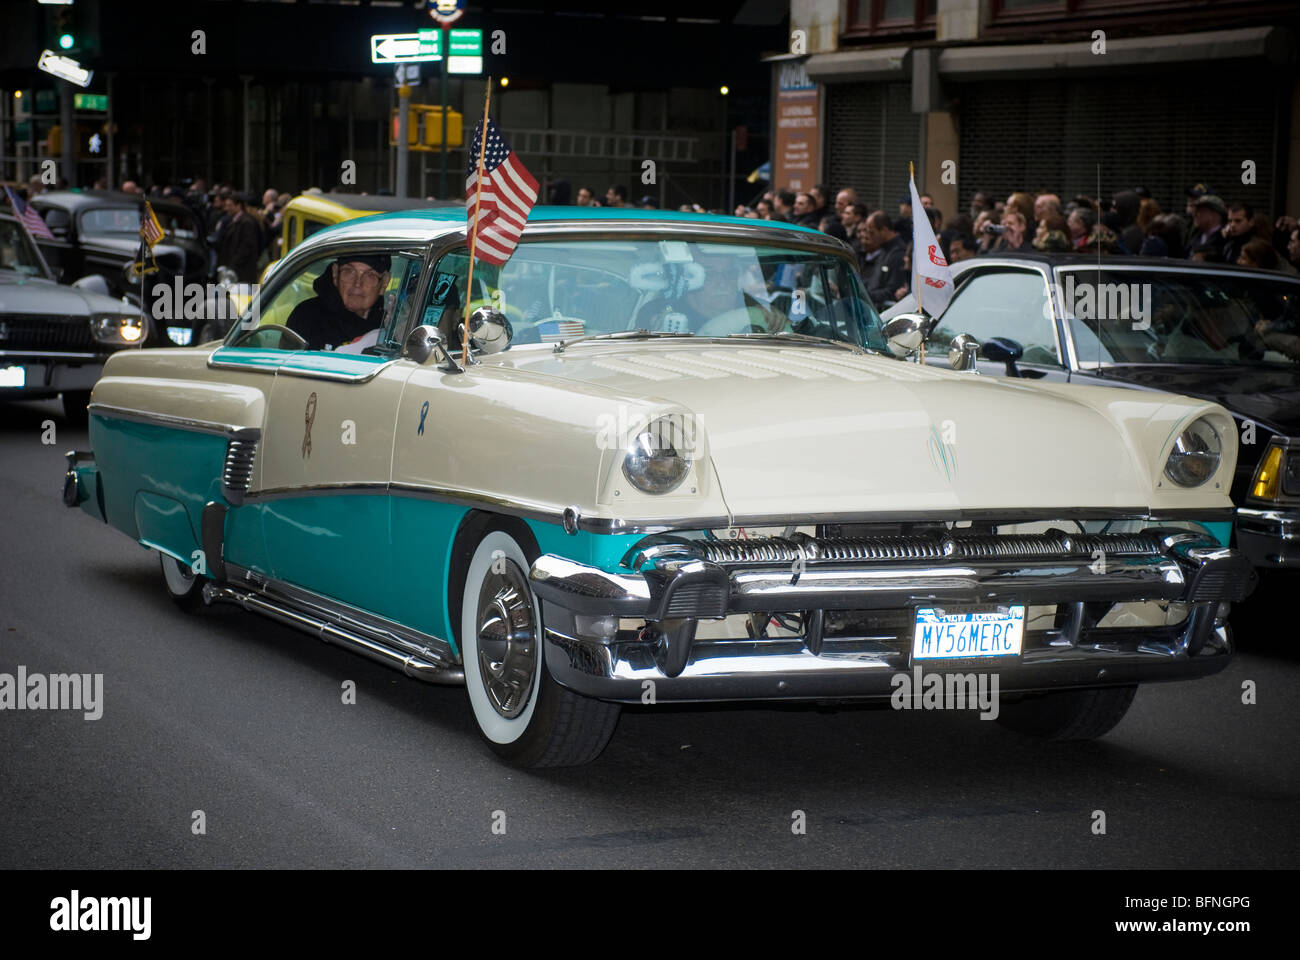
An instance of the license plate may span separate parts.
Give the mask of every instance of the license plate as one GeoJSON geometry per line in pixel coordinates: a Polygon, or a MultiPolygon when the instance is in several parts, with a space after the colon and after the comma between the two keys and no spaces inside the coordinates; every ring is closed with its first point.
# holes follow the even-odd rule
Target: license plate
{"type": "Polygon", "coordinates": [[[921,608],[916,611],[912,660],[960,659],[1017,656],[1022,651],[1026,606],[1012,606],[1000,611],[995,610],[947,614],[936,608],[921,608]]]}
{"type": "Polygon", "coordinates": [[[0,368],[0,387],[25,387],[25,368],[22,366],[9,366],[0,368]]]}

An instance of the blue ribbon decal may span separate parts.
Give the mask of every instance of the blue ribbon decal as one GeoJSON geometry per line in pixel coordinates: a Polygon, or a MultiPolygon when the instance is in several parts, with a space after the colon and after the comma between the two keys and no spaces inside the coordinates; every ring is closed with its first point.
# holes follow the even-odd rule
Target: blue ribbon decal
{"type": "Polygon", "coordinates": [[[429,408],[429,403],[426,399],[421,408],[420,415],[420,419],[418,427],[418,435],[423,435],[425,430],[425,421],[429,408]]]}

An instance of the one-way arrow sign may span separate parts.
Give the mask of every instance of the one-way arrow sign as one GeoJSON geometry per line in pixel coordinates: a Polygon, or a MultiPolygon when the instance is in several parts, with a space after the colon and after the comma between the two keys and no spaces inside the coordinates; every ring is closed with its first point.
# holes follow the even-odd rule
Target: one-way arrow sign
{"type": "Polygon", "coordinates": [[[373,63],[402,63],[435,61],[440,59],[440,31],[428,30],[420,33],[385,35],[372,35],[370,39],[371,47],[371,59],[373,63]]]}

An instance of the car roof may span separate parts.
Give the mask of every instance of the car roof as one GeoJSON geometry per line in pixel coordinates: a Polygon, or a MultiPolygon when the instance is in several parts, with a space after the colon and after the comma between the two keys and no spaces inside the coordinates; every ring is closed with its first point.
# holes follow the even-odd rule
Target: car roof
{"type": "MultiPolygon", "coordinates": [[[[1101,256],[1100,261],[1101,269],[1128,268],[1155,268],[1197,273],[1245,273],[1276,279],[1298,279],[1295,275],[1280,271],[1222,263],[1207,263],[1178,258],[1116,254],[1101,256]]],[[[965,272],[977,266],[1001,263],[1023,263],[1027,266],[1070,267],[1097,267],[1099,261],[1096,253],[1071,253],[1032,251],[996,252],[978,255],[953,266],[959,272],[965,272]]]]}
{"type": "Polygon", "coordinates": [[[151,197],[141,194],[107,190],[92,190],[78,191],[67,190],[63,191],[48,191],[39,194],[30,201],[38,206],[51,205],[72,211],[95,207],[120,206],[130,206],[139,207],[147,199],[155,209],[179,212],[190,211],[185,204],[177,200],[151,197]]]}
{"type": "MultiPolygon", "coordinates": [[[[538,205],[532,208],[528,218],[529,222],[568,221],[630,221],[712,223],[772,227],[799,232],[821,234],[817,229],[779,221],[714,214],[630,208],[564,206],[538,205]]],[[[366,218],[369,223],[376,223],[386,219],[419,218],[434,221],[464,223],[467,218],[467,206],[458,204],[423,210],[409,210],[399,214],[382,214],[366,218]]]]}
{"type": "Polygon", "coordinates": [[[376,213],[454,206],[463,208],[463,202],[458,200],[431,200],[419,198],[405,198],[385,195],[336,193],[305,193],[297,195],[289,202],[296,208],[318,204],[329,204],[346,210],[376,213]]]}
{"type": "MultiPolygon", "coordinates": [[[[709,225],[735,228],[739,227],[776,237],[783,231],[849,249],[839,241],[814,229],[784,222],[721,215],[627,208],[604,208],[538,205],[531,210],[527,224],[607,224],[624,228],[656,224],[709,225]]],[[[346,220],[317,231],[304,244],[326,235],[336,240],[353,233],[359,239],[374,237],[377,226],[388,236],[414,239],[465,228],[468,208],[459,204],[449,206],[385,213],[346,220]]]]}

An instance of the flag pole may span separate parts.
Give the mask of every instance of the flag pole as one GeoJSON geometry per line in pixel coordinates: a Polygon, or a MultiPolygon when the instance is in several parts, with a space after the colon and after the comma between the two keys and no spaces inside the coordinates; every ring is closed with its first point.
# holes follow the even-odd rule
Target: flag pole
{"type": "Polygon", "coordinates": [[[492,79],[489,75],[487,82],[481,134],[473,220],[470,232],[470,254],[462,330],[462,366],[468,367],[469,359],[469,309],[473,294],[473,276],[479,215],[483,182],[484,160],[492,79]]]}
{"type": "MultiPolygon", "coordinates": [[[[918,283],[919,277],[916,258],[917,254],[916,222],[917,212],[914,208],[912,212],[913,224],[913,248],[911,252],[911,261],[912,267],[909,279],[917,300],[917,312],[925,316],[922,304],[922,283],[918,283]]],[[[914,190],[914,164],[909,160],[909,206],[914,190]]],[[[926,345],[924,336],[919,346],[918,363],[925,364],[926,345]]]]}
{"type": "MultiPolygon", "coordinates": [[[[921,285],[916,282],[917,275],[916,268],[916,246],[915,227],[913,231],[912,270],[912,275],[909,279],[914,289],[916,295],[918,312],[923,312],[922,301],[922,294],[921,285]]],[[[909,191],[914,182],[914,164],[909,160],[909,191]]],[[[914,209],[911,213],[915,224],[916,212],[914,209]]]]}

